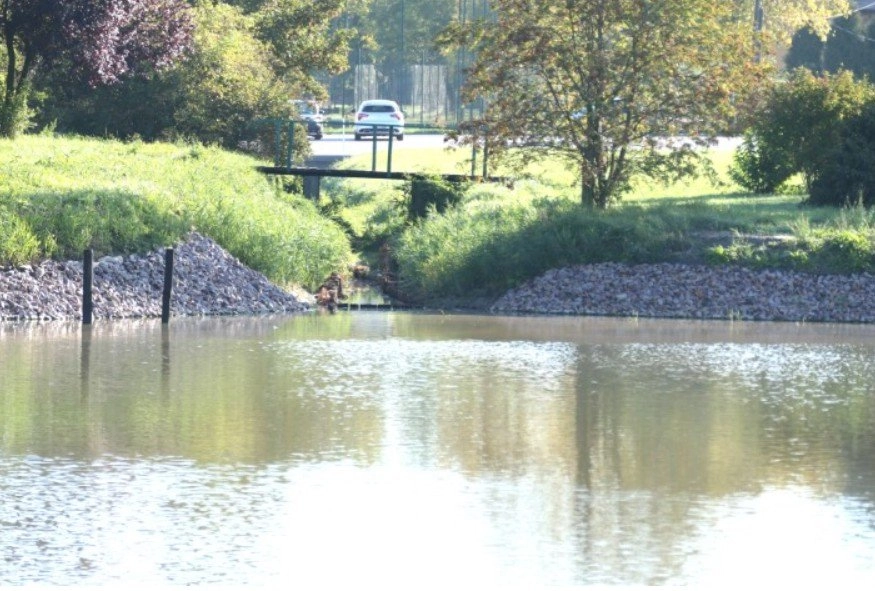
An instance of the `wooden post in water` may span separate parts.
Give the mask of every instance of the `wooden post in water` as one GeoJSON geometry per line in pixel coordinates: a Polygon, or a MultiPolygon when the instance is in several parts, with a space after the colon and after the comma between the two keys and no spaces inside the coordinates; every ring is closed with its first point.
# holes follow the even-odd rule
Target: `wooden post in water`
{"type": "Polygon", "coordinates": [[[166,324],[169,322],[172,286],[174,251],[173,247],[165,249],[165,256],[164,279],[162,299],[162,324],[166,324]]]}
{"type": "Polygon", "coordinates": [[[92,324],[93,306],[92,294],[93,276],[93,249],[85,249],[83,257],[83,286],[82,309],[82,323],[88,325],[92,324]]]}

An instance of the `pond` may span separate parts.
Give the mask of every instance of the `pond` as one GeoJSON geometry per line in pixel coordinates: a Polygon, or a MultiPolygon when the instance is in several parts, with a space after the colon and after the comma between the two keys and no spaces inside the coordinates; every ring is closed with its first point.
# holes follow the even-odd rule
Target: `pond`
{"type": "Polygon", "coordinates": [[[630,585],[875,585],[875,326],[347,312],[284,317],[152,320],[96,323],[0,324],[0,585],[234,584],[301,586],[368,585],[423,587],[630,585]]]}

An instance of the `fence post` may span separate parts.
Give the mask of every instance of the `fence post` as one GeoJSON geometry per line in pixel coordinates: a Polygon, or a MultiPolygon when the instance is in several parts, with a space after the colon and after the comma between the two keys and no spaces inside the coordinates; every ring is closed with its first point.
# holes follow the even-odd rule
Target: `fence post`
{"type": "Polygon", "coordinates": [[[83,256],[83,286],[82,309],[82,323],[88,325],[92,324],[93,306],[92,294],[93,276],[93,249],[85,249],[83,256]]]}
{"type": "Polygon", "coordinates": [[[392,157],[393,139],[395,126],[391,125],[389,127],[388,143],[387,166],[387,173],[391,173],[392,163],[392,157]]]}
{"type": "Polygon", "coordinates": [[[164,281],[162,299],[162,324],[166,324],[169,322],[171,298],[173,269],[174,249],[168,247],[165,251],[164,281]]]}
{"type": "Polygon", "coordinates": [[[371,171],[374,172],[376,171],[377,151],[377,139],[376,126],[373,126],[372,147],[372,160],[371,171]]]}
{"type": "Polygon", "coordinates": [[[289,120],[287,124],[287,132],[286,161],[286,167],[291,169],[293,157],[294,139],[295,124],[293,120],[289,120]]]}
{"type": "Polygon", "coordinates": [[[311,176],[303,176],[303,188],[305,197],[314,201],[314,202],[318,202],[320,197],[320,192],[321,176],[315,175],[311,176]]]}

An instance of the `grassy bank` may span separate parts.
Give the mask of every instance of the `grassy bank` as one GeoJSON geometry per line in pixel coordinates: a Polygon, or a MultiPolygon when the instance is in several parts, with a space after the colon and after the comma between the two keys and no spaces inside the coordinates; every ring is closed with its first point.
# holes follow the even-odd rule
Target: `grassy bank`
{"type": "MultiPolygon", "coordinates": [[[[863,209],[843,210],[805,206],[802,195],[750,196],[729,181],[730,148],[710,153],[718,177],[668,185],[641,182],[619,205],[605,212],[581,208],[573,175],[557,165],[531,167],[511,185],[475,184],[465,187],[458,203],[442,214],[433,213],[415,223],[408,220],[409,184],[378,180],[324,179],[320,207],[286,192],[254,169],[258,162],[248,157],[202,146],[134,143],[32,135],[0,143],[4,170],[0,180],[0,266],[54,258],[80,258],[83,249],[93,247],[98,255],[142,252],[177,241],[193,228],[211,237],[237,257],[281,285],[296,284],[315,289],[333,270],[344,270],[354,256],[363,255],[376,269],[385,267],[385,246],[392,252],[390,269],[404,295],[424,301],[468,301],[491,298],[552,268],[576,264],[615,261],[638,263],[673,261],[730,264],[836,273],[875,271],[875,215],[863,209]]],[[[392,170],[436,172],[469,172],[470,150],[396,150],[392,170]]],[[[342,163],[347,168],[369,169],[371,154],[342,163]]],[[[510,171],[491,169],[490,174],[503,175],[510,171]]]]}
{"type": "MultiPolygon", "coordinates": [[[[405,189],[404,183],[338,181],[328,188],[333,210],[348,223],[367,249],[387,242],[394,250],[401,289],[412,298],[461,301],[493,297],[552,268],[576,264],[615,261],[642,263],[677,261],[792,269],[821,273],[846,273],[875,271],[875,215],[862,209],[843,210],[805,206],[803,194],[758,196],[748,195],[728,179],[733,149],[728,147],[709,152],[717,176],[667,185],[640,181],[618,206],[603,212],[581,208],[573,175],[556,165],[534,167],[510,187],[481,184],[469,186],[459,204],[444,214],[411,223],[404,218],[405,189]]],[[[422,170],[428,172],[468,172],[470,152],[398,153],[392,170],[422,170]]],[[[344,164],[350,168],[370,166],[369,156],[344,164]]],[[[492,174],[508,173],[497,168],[492,174]]]]}
{"type": "Polygon", "coordinates": [[[208,235],[249,266],[260,271],[279,284],[315,288],[334,270],[345,268],[352,256],[346,234],[334,223],[323,217],[309,201],[286,194],[253,168],[260,163],[248,157],[213,148],[193,145],[150,144],[49,136],[25,136],[12,141],[0,139],[0,161],[4,162],[0,185],[0,265],[15,265],[47,258],[80,258],[84,248],[94,248],[96,255],[145,252],[153,248],[173,244],[193,229],[208,235]]]}

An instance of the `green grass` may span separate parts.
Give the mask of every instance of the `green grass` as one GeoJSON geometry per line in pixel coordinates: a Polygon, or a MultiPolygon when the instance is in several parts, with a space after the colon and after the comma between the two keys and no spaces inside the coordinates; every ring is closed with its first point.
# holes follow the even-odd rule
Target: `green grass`
{"type": "MultiPolygon", "coordinates": [[[[817,272],[875,271],[875,214],[863,209],[843,210],[805,206],[802,195],[751,196],[730,182],[727,171],[733,154],[728,150],[710,152],[717,180],[701,177],[688,182],[661,184],[637,180],[631,193],[605,212],[579,206],[579,190],[573,173],[554,163],[532,165],[511,184],[471,183],[459,203],[442,214],[433,213],[415,223],[407,219],[408,183],[377,180],[323,179],[322,201],[317,205],[286,192],[254,169],[259,162],[249,157],[199,145],[126,143],[45,135],[0,141],[4,172],[0,179],[0,265],[20,264],[45,258],[79,258],[84,248],[94,248],[97,255],[141,252],[176,242],[193,229],[208,235],[244,262],[282,285],[297,284],[314,289],[331,271],[344,270],[356,251],[377,266],[381,246],[391,246],[399,285],[408,296],[424,301],[489,299],[552,268],[576,264],[615,261],[634,263],[676,261],[788,268],[817,272]],[[760,235],[786,235],[788,240],[765,242],[755,239],[760,235]]],[[[392,170],[463,174],[471,171],[470,149],[397,150],[392,170]]],[[[370,153],[343,163],[348,168],[370,169],[370,153]]],[[[491,175],[510,175],[509,171],[490,166],[491,175]]]]}
{"type": "Polygon", "coordinates": [[[334,270],[343,269],[352,257],[347,238],[341,228],[323,217],[310,202],[281,192],[270,180],[254,170],[257,160],[215,148],[193,145],[134,143],[43,135],[0,141],[0,158],[4,163],[4,173],[0,180],[0,264],[20,264],[45,258],[79,258],[85,248],[93,248],[96,255],[142,252],[179,241],[192,229],[208,235],[245,263],[282,285],[298,284],[313,288],[334,270]]]}
{"type": "MultiPolygon", "coordinates": [[[[473,184],[460,205],[443,215],[435,215],[411,225],[403,217],[404,184],[379,181],[339,180],[326,191],[362,242],[374,246],[384,241],[394,246],[401,288],[411,298],[422,300],[461,300],[492,297],[550,269],[573,264],[618,261],[633,263],[677,261],[787,268],[816,272],[855,272],[875,270],[875,219],[870,212],[805,206],[803,194],[757,196],[746,193],[730,180],[731,148],[708,151],[715,175],[665,185],[639,178],[621,202],[606,211],[595,211],[579,206],[579,189],[573,173],[555,162],[530,166],[511,188],[496,184],[473,184]],[[774,235],[791,236],[788,241],[756,242],[753,237],[774,235]],[[727,246],[714,243],[715,235],[732,242],[727,246]]],[[[452,173],[470,172],[470,150],[432,150],[395,151],[392,170],[452,173]]],[[[371,154],[344,162],[347,168],[370,168],[371,154]]],[[[496,166],[489,174],[504,175],[509,173],[496,166]]]]}

